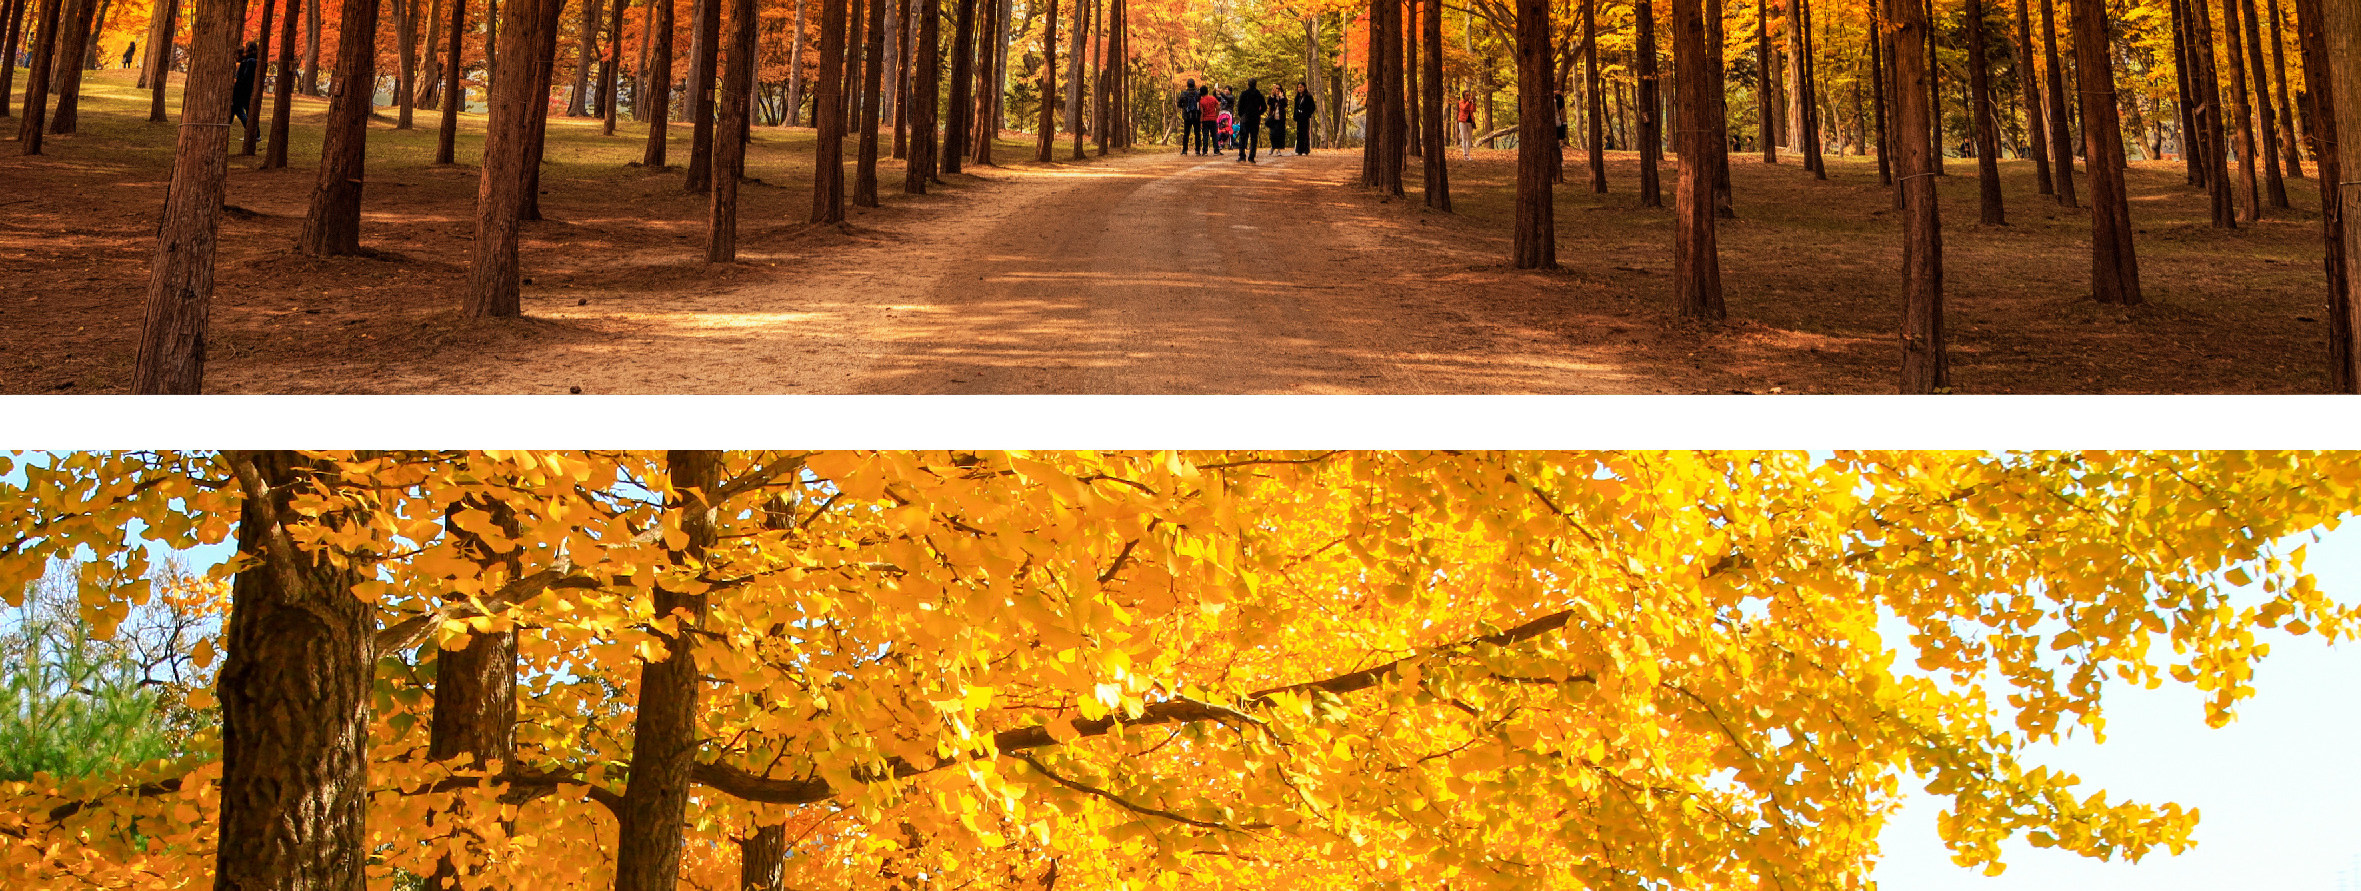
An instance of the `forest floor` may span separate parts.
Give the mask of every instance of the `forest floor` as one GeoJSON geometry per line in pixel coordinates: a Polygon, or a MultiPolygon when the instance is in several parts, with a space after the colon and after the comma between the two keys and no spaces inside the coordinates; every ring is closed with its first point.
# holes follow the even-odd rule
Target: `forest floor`
{"type": "MultiPolygon", "coordinates": [[[[1518,271],[1506,266],[1513,153],[1489,150],[1450,165],[1456,215],[1422,208],[1414,157],[1409,199],[1386,201],[1357,186],[1357,149],[1243,163],[1149,148],[1086,161],[1034,164],[1029,138],[999,143],[999,165],[949,177],[928,196],[902,196],[900,163],[881,163],[882,209],[852,209],[844,227],[807,226],[812,131],[757,128],[741,203],[741,261],[701,263],[706,199],[680,190],[680,171],[637,168],[645,126],[602,137],[596,121],[553,119],[542,184],[545,222],[526,227],[524,320],[466,321],[454,310],[472,240],[476,168],[430,165],[435,113],[419,111],[417,129],[372,128],[361,258],[309,259],[291,250],[315,179],[321,100],[298,98],[292,170],[262,171],[233,158],[205,385],[210,393],[1719,393],[1892,392],[1897,378],[1901,235],[1871,158],[1831,159],[1829,182],[1740,155],[1732,166],[1738,217],[1720,230],[1729,324],[1709,327],[1672,318],[1669,212],[1636,206],[1636,155],[1608,154],[1609,194],[1591,194],[1578,150],[1557,193],[1560,271],[1518,271]]],[[[2030,162],[2003,162],[2010,227],[1977,226],[1972,160],[1951,159],[1943,185],[1947,307],[1956,389],[1984,393],[2317,392],[2326,388],[2317,185],[2290,180],[2297,207],[2231,233],[2208,228],[2204,200],[2171,164],[2137,164],[2130,177],[2146,306],[2109,308],[2088,301],[2088,216],[2035,196],[2030,162]]],[[[175,126],[148,123],[130,71],[92,72],[79,135],[50,138],[45,156],[0,155],[0,392],[106,393],[126,390],[175,126]]],[[[479,153],[482,118],[463,115],[459,156],[479,153]]],[[[685,161],[689,129],[677,127],[669,151],[685,161]]]]}

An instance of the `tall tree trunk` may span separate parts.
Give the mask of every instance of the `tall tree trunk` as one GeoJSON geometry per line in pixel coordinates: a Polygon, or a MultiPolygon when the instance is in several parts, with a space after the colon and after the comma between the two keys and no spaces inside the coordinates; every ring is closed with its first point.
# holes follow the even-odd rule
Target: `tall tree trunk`
{"type": "MultiPolygon", "coordinates": [[[[0,91],[0,118],[11,117],[10,105],[17,61],[20,57],[21,43],[26,27],[25,18],[32,0],[6,0],[0,6],[0,29],[0,64],[0,91]]],[[[143,71],[140,87],[149,87],[148,78],[155,69],[154,63],[150,60],[147,71],[143,71]]],[[[153,55],[153,39],[151,38],[151,60],[153,55]]],[[[151,32],[158,29],[151,26],[151,32]]],[[[159,15],[157,22],[162,23],[159,15]]]]}
{"type": "MultiPolygon", "coordinates": [[[[534,118],[546,118],[545,94],[535,94],[536,81],[528,68],[493,79],[477,201],[477,228],[463,315],[472,318],[521,316],[520,277],[516,243],[527,208],[534,118]]],[[[538,32],[547,27],[554,35],[555,19],[563,10],[545,10],[544,0],[512,0],[500,28],[501,54],[513,60],[532,58],[538,46],[538,32]]]]}
{"type": "MultiPolygon", "coordinates": [[[[1552,173],[1555,122],[1551,80],[1550,7],[1548,0],[1516,0],[1515,34],[1518,71],[1518,167],[1515,193],[1512,266],[1521,269],[1556,269],[1552,173]]],[[[1674,0],[1693,4],[1698,0],[1674,0]]]]}
{"type": "Polygon", "coordinates": [[[1072,146],[1070,160],[1083,160],[1086,156],[1083,146],[1083,89],[1086,82],[1084,46],[1087,38],[1088,10],[1091,0],[1074,0],[1074,13],[1075,23],[1070,47],[1068,92],[1067,97],[1067,128],[1071,136],[1072,146]]]}
{"type": "Polygon", "coordinates": [[[1936,176],[1947,175],[1945,167],[1944,125],[1941,100],[1940,65],[1937,42],[1936,17],[1933,11],[1933,0],[1919,0],[1923,15],[1928,25],[1926,32],[1926,86],[1929,96],[1929,129],[1925,132],[1931,146],[1931,157],[1936,176]]]}
{"type": "MultiPolygon", "coordinates": [[[[1904,301],[1900,390],[1906,394],[1933,394],[1950,386],[1942,313],[1943,284],[1942,243],[1931,142],[1911,136],[1898,140],[1895,151],[1899,190],[1903,196],[1904,250],[1903,259],[1904,301]]],[[[1903,134],[1928,133],[1935,108],[1925,84],[1929,76],[1926,32],[1930,26],[1923,4],[1908,0],[1891,4],[1897,22],[1891,47],[1895,72],[1895,130],[1903,134]]]]}
{"type": "Polygon", "coordinates": [[[913,57],[909,120],[911,142],[905,169],[905,194],[925,194],[927,183],[935,177],[938,141],[939,81],[940,72],[939,23],[940,17],[939,0],[916,0],[917,13],[914,22],[917,41],[913,57]]]}
{"type": "Polygon", "coordinates": [[[2245,220],[2251,223],[2259,220],[2261,197],[2257,174],[2256,156],[2257,142],[2255,133],[2253,109],[2249,97],[2241,23],[2236,0],[2222,0],[2223,34],[2231,77],[2231,91],[2225,110],[2235,124],[2238,143],[2239,176],[2238,196],[2245,220]]]}
{"type": "MultiPolygon", "coordinates": [[[[417,73],[417,37],[415,0],[392,0],[395,5],[397,21],[397,44],[399,60],[399,74],[395,100],[398,107],[396,129],[407,130],[413,128],[414,103],[414,83],[417,73]]],[[[265,0],[267,22],[267,5],[271,0],[265,0]]]]}
{"type": "Polygon", "coordinates": [[[83,69],[82,61],[87,52],[95,0],[69,0],[69,4],[62,13],[57,28],[56,48],[52,66],[50,89],[55,95],[54,109],[48,122],[50,135],[75,134],[78,123],[78,97],[83,69]]]}
{"type": "MultiPolygon", "coordinates": [[[[516,631],[470,635],[464,648],[437,650],[428,754],[432,760],[449,763],[454,769],[479,771],[514,761],[515,681],[517,675],[516,631]]],[[[459,891],[459,866],[448,853],[439,858],[437,871],[426,879],[428,891],[459,891]]]]}
{"type": "MultiPolygon", "coordinates": [[[[226,454],[244,491],[236,537],[243,567],[233,578],[224,665],[216,682],[222,714],[220,804],[215,891],[360,891],[364,888],[367,757],[375,649],[370,607],[352,592],[360,572],[320,550],[305,550],[292,533],[295,497],[338,473],[332,465],[286,452],[226,454]]],[[[192,49],[235,46],[234,24],[225,27],[226,39],[192,42],[192,49]]],[[[228,16],[238,14],[234,4],[204,4],[195,13],[200,22],[224,5],[228,16]]],[[[211,127],[217,155],[227,148],[227,131],[211,127]]],[[[192,65],[192,78],[209,66],[192,65]]],[[[227,112],[226,93],[216,106],[227,112]]]]}
{"type": "Polygon", "coordinates": [[[601,68],[599,100],[603,117],[602,135],[613,135],[618,121],[618,83],[622,49],[625,0],[612,0],[609,9],[607,50],[601,68]]]}
{"type": "MultiPolygon", "coordinates": [[[[894,131],[891,155],[896,159],[907,159],[910,132],[910,106],[913,101],[912,82],[917,25],[912,0],[898,0],[896,9],[897,17],[896,39],[899,45],[894,71],[896,100],[893,121],[894,131]]],[[[1044,95],[1043,104],[1046,109],[1054,105],[1054,97],[1044,95]]]]}
{"type": "MultiPolygon", "coordinates": [[[[166,110],[166,95],[169,78],[168,69],[162,69],[150,85],[150,122],[161,123],[168,121],[166,110]]],[[[157,0],[161,12],[154,17],[161,23],[161,31],[168,36],[173,34],[179,5],[178,0],[157,0]]],[[[246,129],[246,142],[241,154],[253,155],[256,124],[250,119],[246,129]]],[[[263,34],[266,45],[269,37],[269,23],[271,12],[270,0],[266,0],[263,34]]],[[[14,55],[9,54],[9,67],[12,74],[14,55]]],[[[5,94],[5,88],[0,86],[0,94],[5,94]]],[[[164,50],[169,56],[169,46],[164,50]]]]}
{"type": "MultiPolygon", "coordinates": [[[[674,592],[658,584],[653,593],[657,616],[678,617],[678,633],[656,633],[666,649],[663,660],[642,662],[627,786],[620,807],[614,891],[673,891],[677,884],[691,771],[701,742],[695,728],[701,693],[695,637],[707,614],[706,595],[674,592]]],[[[677,524],[684,543],[672,557],[677,566],[699,567],[716,541],[714,492],[717,488],[720,457],[717,452],[675,451],[666,454],[671,487],[667,500],[668,525],[677,524]]],[[[821,91],[823,121],[841,118],[842,109],[829,107],[837,76],[825,63],[844,53],[845,0],[825,0],[823,7],[823,76],[821,91]]]]}
{"type": "MultiPolygon", "coordinates": [[[[434,163],[444,165],[455,163],[455,147],[458,113],[464,109],[466,99],[463,81],[465,70],[463,55],[467,0],[448,0],[450,16],[445,50],[447,54],[442,73],[445,79],[434,163]]],[[[288,91],[283,84],[278,90],[275,109],[271,152],[283,162],[283,151],[288,91]]]]}
{"type": "MultiPolygon", "coordinates": [[[[1640,202],[1643,207],[1663,207],[1660,178],[1662,147],[1662,130],[1659,74],[1652,0],[1635,0],[1635,14],[1637,70],[1636,74],[1637,142],[1640,158],[1640,202]]],[[[1765,144],[1765,163],[1775,163],[1775,149],[1768,147],[1773,134],[1767,123],[1761,131],[1765,144]]],[[[1758,50],[1768,45],[1765,36],[1758,45],[1758,50]]],[[[1763,6],[1763,0],[1757,0],[1758,16],[1763,6]]]]}
{"type": "Polygon", "coordinates": [[[1802,163],[1817,179],[1826,180],[1822,147],[1817,78],[1816,45],[1812,26],[1813,14],[1810,0],[1795,0],[1800,16],[1793,24],[1800,36],[1802,53],[1796,61],[1797,79],[1801,87],[1795,98],[1803,125],[1800,135],[1802,163]]]}
{"type": "Polygon", "coordinates": [[[2026,0],[2016,0],[2016,17],[2015,65],[2021,90],[2021,102],[2026,122],[2026,147],[2035,164],[2037,193],[2050,196],[2054,191],[2046,133],[2038,73],[2032,56],[2031,41],[2032,24],[2026,0]]]}
{"type": "Polygon", "coordinates": [[[1708,77],[1703,92],[1709,106],[1706,119],[1712,131],[1712,140],[1704,145],[1709,150],[1707,160],[1713,176],[1714,212],[1718,218],[1735,218],[1729,160],[1726,87],[1724,74],[1727,70],[1722,29],[1724,14],[1724,0],[1705,0],[1706,60],[1708,77]]]}
{"type": "Polygon", "coordinates": [[[555,90],[555,67],[558,49],[558,34],[563,18],[563,0],[537,0],[546,4],[539,28],[533,33],[534,43],[522,66],[512,66],[512,71],[526,72],[534,81],[527,132],[528,148],[523,167],[525,179],[521,219],[527,222],[544,220],[539,204],[539,184],[545,153],[548,103],[555,90]]]}
{"type": "Polygon", "coordinates": [[[1604,106],[1597,55],[1596,0],[1582,0],[1581,12],[1584,38],[1583,63],[1584,68],[1587,156],[1591,188],[1594,193],[1604,194],[1607,190],[1606,175],[1603,151],[1604,134],[1603,121],[1604,106]]]}
{"type": "Polygon", "coordinates": [[[714,123],[714,92],[721,13],[718,0],[694,0],[690,66],[687,76],[688,97],[685,104],[693,125],[691,153],[684,178],[684,188],[691,193],[707,193],[711,187],[711,152],[714,123]]]}
{"type": "Polygon", "coordinates": [[[1782,119],[1782,143],[1801,151],[1804,128],[1804,110],[1809,101],[1802,75],[1808,58],[1803,43],[1804,36],[1802,0],[1784,0],[1781,4],[1785,48],[1784,55],[1782,119]]]}
{"type": "Polygon", "coordinates": [[[853,204],[863,207],[880,207],[877,169],[879,153],[879,125],[882,113],[883,69],[885,42],[885,10],[890,0],[867,0],[868,16],[866,25],[867,63],[863,67],[863,100],[860,111],[860,131],[853,204]]]}
{"type": "MultiPolygon", "coordinates": [[[[1445,144],[1445,97],[1442,79],[1442,3],[1438,0],[1425,0],[1421,6],[1423,40],[1428,49],[1423,58],[1424,69],[1421,83],[1424,94],[1422,114],[1424,178],[1423,187],[1426,206],[1447,212],[1452,211],[1445,144]]],[[[1281,109],[1282,116],[1292,114],[1287,109],[1281,109]]]]}
{"type": "MultiPolygon", "coordinates": [[[[1379,188],[1389,196],[1402,197],[1406,195],[1403,176],[1407,153],[1406,104],[1404,98],[1407,86],[1402,75],[1405,61],[1402,24],[1404,16],[1403,0],[1378,0],[1385,11],[1384,26],[1386,30],[1382,67],[1383,76],[1386,81],[1383,123],[1385,138],[1381,160],[1379,188]]],[[[1552,148],[1556,146],[1553,123],[1552,148]]]]}
{"type": "Polygon", "coordinates": [[[994,85],[997,81],[997,68],[1004,64],[1005,53],[995,58],[997,24],[1001,11],[1001,3],[996,0],[980,0],[984,4],[979,10],[978,42],[981,48],[975,68],[976,86],[968,139],[972,160],[979,165],[991,165],[991,147],[996,138],[994,85]]]}
{"type": "MultiPolygon", "coordinates": [[[[269,70],[268,63],[272,49],[272,28],[276,6],[275,0],[265,0],[259,31],[260,39],[256,57],[257,79],[248,100],[247,116],[242,136],[240,155],[250,157],[256,154],[260,139],[261,115],[264,83],[260,77],[269,70]]],[[[151,120],[161,120],[163,97],[160,88],[151,98],[151,120]]],[[[177,0],[161,0],[161,5],[177,6],[177,0]]]]}
{"type": "Polygon", "coordinates": [[[2272,42],[2272,72],[2276,87],[2276,97],[2281,138],[2280,147],[2284,156],[2285,174],[2289,177],[2303,177],[2303,168],[2298,150],[2300,126],[2290,103],[2286,76],[2287,68],[2283,45],[2282,32],[2285,28],[2277,0],[2268,0],[2266,7],[2270,21],[2269,31],[2272,42]]]}
{"type": "Polygon", "coordinates": [[[709,207],[709,233],[706,261],[718,263],[736,260],[738,187],[744,173],[750,99],[755,75],[756,19],[755,0],[732,0],[725,32],[729,46],[723,60],[722,89],[715,135],[713,183],[709,207]]]}
{"type": "Polygon", "coordinates": [[[957,0],[951,54],[949,97],[946,105],[940,161],[942,174],[959,173],[967,150],[973,100],[976,0],[957,0]]]}
{"type": "MultiPolygon", "coordinates": [[[[1889,127],[1889,111],[1893,107],[1892,60],[1890,31],[1881,17],[1883,9],[1891,5],[1885,0],[1869,0],[1869,26],[1867,33],[1872,83],[1878,174],[1881,187],[1891,188],[1894,184],[1891,134],[1895,128],[1889,127]]],[[[1898,190],[1893,193],[1896,209],[1900,209],[1903,197],[1898,190]]]]}
{"type": "Polygon", "coordinates": [[[597,16],[602,0],[579,0],[577,57],[573,80],[565,114],[570,117],[585,117],[590,114],[591,74],[597,53],[596,44],[598,34],[597,16]]]}
{"type": "MultiPolygon", "coordinates": [[[[906,0],[897,5],[896,0],[882,0],[885,4],[884,17],[886,30],[884,35],[885,55],[882,62],[880,98],[883,103],[880,113],[881,128],[899,127],[901,98],[901,76],[903,57],[906,53],[904,34],[906,30],[906,0]]],[[[881,142],[886,139],[881,133],[881,142]]]]}
{"type": "Polygon", "coordinates": [[[2277,126],[2270,91],[2270,79],[2266,72],[2258,18],[2253,0],[2239,0],[2240,13],[2244,18],[2247,53],[2252,77],[2255,117],[2259,120],[2260,134],[2253,149],[2264,165],[2266,174],[2265,189],[2270,206],[2276,208],[2287,208],[2291,206],[2279,163],[2277,126]]]}
{"type": "Polygon", "coordinates": [[[2180,141],[2188,185],[2202,187],[2204,183],[2203,151],[2192,150],[2199,128],[2195,108],[2197,92],[2193,88],[2193,72],[2189,54],[2190,32],[2186,0],[2169,0],[2168,7],[2172,29],[2172,41],[2176,74],[2176,92],[2179,105],[2180,141]]]}
{"type": "Polygon", "coordinates": [[[2082,97],[2087,170],[2092,192],[2093,250],[2092,294],[2101,303],[2130,305],[2143,302],[2129,214],[2124,173],[2124,153],[2116,103],[2112,58],[2107,47],[2107,21],[2103,0],[2072,0],[2079,93],[2082,97]]]}
{"type": "Polygon", "coordinates": [[[789,56],[787,89],[785,102],[787,106],[786,121],[789,126],[800,126],[804,76],[803,51],[806,38],[806,8],[808,4],[803,0],[794,0],[796,9],[794,30],[789,56]]]}
{"type": "MultiPolygon", "coordinates": [[[[174,29],[168,27],[161,9],[154,9],[151,14],[140,45],[147,50],[140,55],[141,71],[136,85],[136,89],[151,89],[156,74],[164,70],[169,61],[169,53],[163,54],[164,63],[159,63],[158,47],[166,39],[160,35],[174,34],[174,29]]],[[[23,26],[19,21],[29,4],[21,0],[8,0],[0,5],[0,26],[9,30],[0,34],[0,59],[10,63],[0,68],[14,69],[17,58],[19,32],[23,26]]],[[[13,71],[0,72],[0,116],[6,116],[8,85],[13,71]]]]}
{"type": "MultiPolygon", "coordinates": [[[[1775,52],[1770,35],[1769,7],[1766,0],[1756,0],[1758,65],[1757,71],[1758,136],[1764,164],[1778,164],[1779,128],[1776,80],[1777,76],[1775,52]]],[[[1652,46],[1653,25],[1644,12],[1638,16],[1639,38],[1652,46]]],[[[1653,57],[1645,57],[1643,63],[1653,69],[1653,57]]],[[[1644,113],[1652,117],[1656,109],[1650,106],[1644,113]]]]}
{"type": "Polygon", "coordinates": [[[320,174],[297,246],[306,255],[318,257],[359,255],[359,233],[366,149],[366,127],[373,99],[376,24],[380,0],[343,0],[337,64],[325,126],[320,174]]]}
{"type": "Polygon", "coordinates": [[[2058,51],[2058,42],[2054,23],[2053,0],[2041,0],[2041,13],[2046,67],[2045,80],[2053,174],[2055,178],[2053,194],[2060,205],[2071,208],[2078,206],[2073,180],[2074,160],[2068,117],[2072,106],[2067,102],[2064,84],[2064,71],[2058,51]]]}
{"type": "Polygon", "coordinates": [[[2333,17],[2327,13],[2324,0],[2294,0],[2299,50],[2307,89],[2304,97],[2312,127],[2312,150],[2317,167],[2316,178],[2321,190],[2332,390],[2343,394],[2361,392],[2361,310],[2352,298],[2351,271],[2361,267],[2350,253],[2361,240],[2353,237],[2343,203],[2346,188],[2341,181],[2341,132],[2354,126],[2343,121],[2361,121],[2352,113],[2354,84],[2361,83],[2361,12],[2351,0],[2339,0],[2333,17]],[[2333,27],[2338,37],[2332,58],[2328,32],[2333,27]]]}
{"type": "Polygon", "coordinates": [[[642,161],[645,168],[664,169],[669,165],[667,157],[673,62],[673,34],[676,9],[675,0],[653,0],[647,9],[652,20],[649,57],[650,69],[640,76],[641,88],[646,98],[644,102],[635,102],[635,107],[645,107],[649,128],[642,161]]]}
{"type": "MultiPolygon", "coordinates": [[[[202,393],[208,316],[215,283],[215,261],[227,174],[228,124],[235,71],[225,65],[193,66],[187,78],[171,180],[151,266],[143,324],[133,371],[133,393],[186,395],[202,393]]],[[[240,24],[237,10],[227,3],[210,3],[194,10],[190,38],[192,56],[220,58],[234,51],[240,24]]],[[[28,73],[27,126],[36,141],[40,132],[40,90],[45,86],[49,56],[42,52],[47,37],[35,43],[34,65],[28,73]]],[[[44,3],[43,18],[55,21],[57,3],[44,3]]]]}
{"type": "Polygon", "coordinates": [[[1989,61],[1986,56],[1985,9],[1983,0],[1966,0],[1969,50],[1969,85],[1978,167],[1980,222],[1985,225],[2006,225],[1997,164],[1999,145],[1989,81],[1989,61]]]}
{"type": "MultiPolygon", "coordinates": [[[[2224,117],[2225,109],[2213,53],[2214,41],[2207,0],[2189,0],[2192,35],[2190,50],[2196,86],[2201,92],[2199,117],[2200,135],[2206,154],[2204,162],[2213,225],[2218,228],[2236,228],[2233,194],[2227,167],[2227,142],[2224,117]]],[[[2086,96],[2083,111],[2086,132],[2090,125],[2088,100],[2086,96]]],[[[2086,165],[2095,165],[2095,159],[2086,159],[2086,165]]],[[[2078,58],[2081,39],[2077,37],[2078,58]]]]}
{"type": "Polygon", "coordinates": [[[305,0],[305,25],[306,33],[303,68],[297,87],[307,96],[321,96],[319,84],[322,22],[321,17],[321,5],[325,0],[305,0]]]}
{"type": "MultiPolygon", "coordinates": [[[[292,96],[297,86],[298,76],[296,68],[297,0],[287,0],[284,17],[281,22],[278,74],[272,85],[273,98],[270,130],[261,169],[283,169],[288,166],[290,145],[292,96]]],[[[463,0],[453,0],[455,8],[463,5],[463,0]]]]}
{"type": "Polygon", "coordinates": [[[785,891],[783,868],[787,844],[785,824],[759,826],[751,836],[734,839],[741,853],[741,891],[785,891]]]}
{"type": "Polygon", "coordinates": [[[1038,164],[1051,162],[1056,129],[1055,97],[1059,94],[1056,72],[1058,23],[1057,14],[1057,0],[1049,0],[1044,24],[1043,41],[1044,60],[1040,77],[1040,112],[1036,157],[1038,164]]]}
{"type": "Polygon", "coordinates": [[[1714,157],[1723,153],[1723,129],[1714,118],[1713,93],[1719,90],[1720,78],[1712,68],[1703,0],[1672,0],[1677,116],[1674,131],[1678,174],[1674,198],[1674,277],[1679,316],[1718,323],[1725,315],[1719,271],[1714,189],[1714,157]]]}
{"type": "MultiPolygon", "coordinates": [[[[1384,138],[1382,134],[1385,80],[1381,74],[1384,57],[1382,31],[1384,16],[1381,6],[1389,0],[1369,0],[1365,46],[1368,56],[1364,66],[1367,76],[1364,91],[1362,185],[1373,188],[1382,184],[1381,166],[1384,155],[1384,138]]],[[[1558,180],[1554,162],[1550,171],[1552,183],[1558,180]]]]}
{"type": "Polygon", "coordinates": [[[819,74],[817,78],[814,115],[817,132],[816,137],[813,198],[810,222],[838,224],[844,220],[843,139],[846,131],[843,74],[847,49],[848,11],[843,0],[823,0],[820,25],[821,43],[819,74]]]}
{"type": "MultiPolygon", "coordinates": [[[[1408,126],[1407,151],[1410,156],[1423,156],[1423,125],[1419,123],[1422,94],[1420,79],[1422,74],[1420,45],[1423,19],[1420,9],[1420,0],[1403,0],[1406,13],[1404,24],[1404,47],[1405,65],[1404,72],[1406,120],[1408,126]]],[[[1596,0],[1584,0],[1587,4],[1596,0]]]]}

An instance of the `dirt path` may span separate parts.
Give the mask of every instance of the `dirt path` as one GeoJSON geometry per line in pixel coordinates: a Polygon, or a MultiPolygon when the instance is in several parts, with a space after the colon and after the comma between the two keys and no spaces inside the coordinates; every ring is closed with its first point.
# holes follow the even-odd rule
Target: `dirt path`
{"type": "MultiPolygon", "coordinates": [[[[363,391],[493,393],[897,393],[1276,393],[1627,392],[1656,390],[1550,332],[1475,302],[1443,272],[1486,267],[1497,259],[1417,218],[1339,186],[1359,172],[1357,154],[1275,158],[1250,166],[1225,157],[1154,153],[1064,168],[988,170],[989,184],[857,222],[848,235],[827,231],[751,236],[753,274],[710,289],[587,292],[559,286],[526,296],[527,320],[496,350],[472,343],[430,348],[328,376],[363,391]]],[[[223,391],[279,391],[288,369],[226,362],[208,384],[223,391]]]]}

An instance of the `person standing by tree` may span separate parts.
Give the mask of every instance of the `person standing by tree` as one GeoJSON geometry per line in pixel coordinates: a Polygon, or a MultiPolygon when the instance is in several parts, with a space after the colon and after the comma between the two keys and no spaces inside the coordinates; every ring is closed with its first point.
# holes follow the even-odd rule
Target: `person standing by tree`
{"type": "Polygon", "coordinates": [[[137,40],[128,41],[123,57],[122,68],[127,69],[131,68],[136,54],[137,40]]]}
{"type": "Polygon", "coordinates": [[[1463,153],[1463,160],[1472,160],[1473,126],[1476,108],[1471,91],[1463,91],[1457,110],[1457,123],[1458,141],[1463,153]]]}
{"type": "Polygon", "coordinates": [[[236,71],[232,95],[232,119],[242,124],[250,124],[250,113],[257,77],[259,48],[254,42],[248,42],[240,52],[236,65],[236,71]]]}
{"type": "Polygon", "coordinates": [[[1293,113],[1296,120],[1296,155],[1308,155],[1311,150],[1311,123],[1317,111],[1317,104],[1310,89],[1299,82],[1298,90],[1295,95],[1293,113]]]}
{"type": "Polygon", "coordinates": [[[1275,87],[1265,119],[1265,123],[1269,132],[1269,146],[1274,156],[1285,150],[1288,143],[1286,118],[1288,106],[1288,99],[1283,87],[1275,87]]]}
{"type": "Polygon", "coordinates": [[[1222,112],[1222,104],[1212,85],[1208,84],[1199,97],[1198,125],[1201,129],[1198,145],[1198,154],[1222,150],[1217,144],[1220,138],[1216,131],[1220,123],[1219,118],[1222,112]]]}
{"type": "Polygon", "coordinates": [[[1186,87],[1179,95],[1178,100],[1183,126],[1181,145],[1181,153],[1185,155],[1190,153],[1192,140],[1200,135],[1199,121],[1200,117],[1199,92],[1193,79],[1188,79],[1186,87]]]}
{"type": "Polygon", "coordinates": [[[1267,109],[1267,99],[1259,89],[1257,80],[1250,78],[1248,88],[1236,98],[1236,119],[1239,123],[1238,130],[1238,160],[1258,163],[1256,155],[1260,145],[1261,121],[1267,109]]]}

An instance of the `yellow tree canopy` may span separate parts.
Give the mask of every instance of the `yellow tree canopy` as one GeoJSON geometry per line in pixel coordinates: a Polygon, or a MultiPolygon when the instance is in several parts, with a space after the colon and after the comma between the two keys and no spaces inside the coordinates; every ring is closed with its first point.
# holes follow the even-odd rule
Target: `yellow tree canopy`
{"type": "MultiPolygon", "coordinates": [[[[2353,508],[2361,465],[2354,455],[1793,453],[729,453],[721,457],[710,548],[692,547],[662,455],[585,453],[334,453],[298,486],[278,547],[357,569],[380,632],[369,754],[371,887],[401,887],[451,857],[474,888],[602,888],[609,883],[642,662],[693,644],[703,678],[683,880],[713,890],[737,884],[737,839],[766,824],[789,827],[788,887],[896,887],[917,877],[979,887],[1176,888],[1810,888],[1863,886],[1883,820],[1906,782],[1950,799],[1940,830],[1961,864],[1999,869],[1998,842],[2012,836],[2101,858],[2185,847],[2197,815],[2173,804],[2118,801],[2023,758],[2028,742],[2102,729],[2101,681],[2187,682],[2211,694],[2207,720],[2227,721],[2273,628],[2337,639],[2355,630],[2356,610],[2323,596],[2303,570],[2303,534],[2332,527],[2353,508]],[[438,654],[514,629],[519,653],[515,761],[476,769],[426,757],[438,654]],[[653,614],[657,591],[706,595],[709,615],[653,614]]],[[[147,543],[184,547],[229,539],[248,491],[225,455],[139,453],[25,457],[0,474],[0,591],[14,594],[51,558],[80,552],[112,567],[86,575],[85,616],[103,629],[143,597],[147,543]]],[[[203,746],[185,759],[91,780],[46,778],[0,787],[0,870],[46,887],[165,888],[210,881],[220,764],[203,746]]],[[[213,597],[233,573],[271,571],[251,553],[215,569],[213,597]]]]}

